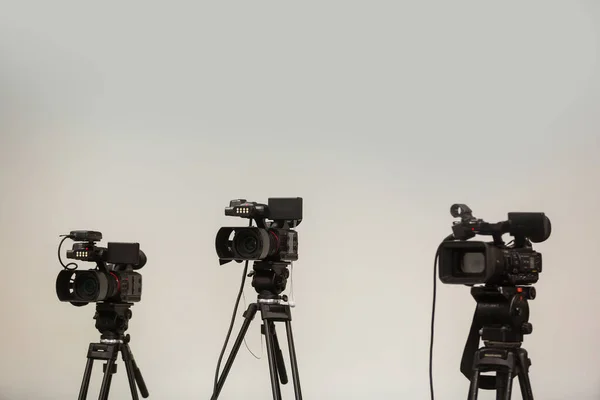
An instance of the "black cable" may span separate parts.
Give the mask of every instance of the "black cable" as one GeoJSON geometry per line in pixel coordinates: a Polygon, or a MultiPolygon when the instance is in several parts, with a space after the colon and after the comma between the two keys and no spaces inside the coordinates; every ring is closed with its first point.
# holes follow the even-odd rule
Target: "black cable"
{"type": "Polygon", "coordinates": [[[434,339],[435,319],[436,297],[437,275],[437,266],[439,254],[439,247],[436,253],[434,261],[433,278],[433,291],[432,312],[430,340],[429,363],[429,372],[430,388],[431,400],[434,400],[433,370],[433,355],[434,339]]]}
{"type": "Polygon", "coordinates": [[[64,236],[60,243],[59,242],[58,251],[58,258],[60,263],[63,267],[64,269],[69,270],[75,270],[79,267],[76,263],[72,262],[68,264],[65,265],[61,257],[61,248],[65,240],[69,238],[69,236],[67,235],[62,235],[60,236],[64,236]],[[69,266],[74,266],[74,268],[69,268],[69,266]]]}
{"type": "Polygon", "coordinates": [[[214,383],[214,387],[213,396],[217,391],[218,381],[222,360],[230,338],[234,325],[238,310],[239,304],[243,291],[247,273],[248,266],[248,262],[246,260],[244,270],[242,276],[242,280],[239,293],[238,293],[234,308],[233,314],[231,320],[227,335],[226,336],[225,342],[219,357],[215,374],[214,383]]]}
{"type": "Polygon", "coordinates": [[[449,234],[444,240],[438,247],[434,260],[433,277],[433,286],[431,327],[430,340],[429,363],[429,372],[430,390],[431,400],[434,400],[433,368],[433,355],[434,341],[435,319],[436,300],[437,278],[437,269],[441,246],[442,246],[443,242],[450,240],[454,240],[454,236],[449,234]]]}
{"type": "MultiPolygon", "coordinates": [[[[242,295],[244,291],[244,287],[247,275],[249,261],[246,260],[244,268],[242,275],[242,279],[239,291],[236,300],[233,313],[226,338],[218,360],[217,366],[215,374],[214,381],[213,396],[217,391],[219,374],[222,361],[235,323],[235,320],[242,295]]],[[[252,220],[250,220],[249,226],[252,226],[252,220]]]]}

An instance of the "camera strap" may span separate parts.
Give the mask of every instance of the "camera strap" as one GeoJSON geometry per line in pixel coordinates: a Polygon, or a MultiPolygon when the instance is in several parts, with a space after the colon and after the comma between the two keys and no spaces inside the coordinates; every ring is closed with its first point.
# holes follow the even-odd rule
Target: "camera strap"
{"type": "MultiPolygon", "coordinates": [[[[475,359],[474,358],[476,353],[479,349],[480,336],[479,332],[483,327],[483,323],[477,316],[477,311],[475,311],[469,334],[465,345],[461,362],[460,369],[462,373],[467,379],[471,380],[473,376],[473,371],[475,359]]],[[[496,376],[489,376],[481,375],[479,379],[479,388],[486,390],[492,390],[496,389],[496,376]]]]}

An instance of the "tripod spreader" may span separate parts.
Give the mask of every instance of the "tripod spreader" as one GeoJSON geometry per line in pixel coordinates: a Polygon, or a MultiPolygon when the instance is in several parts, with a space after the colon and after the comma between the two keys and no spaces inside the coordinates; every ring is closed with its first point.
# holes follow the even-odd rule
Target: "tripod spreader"
{"type": "Polygon", "coordinates": [[[486,347],[476,351],[473,362],[473,368],[470,379],[471,381],[468,400],[477,400],[479,389],[496,390],[497,393],[496,398],[502,400],[510,400],[512,395],[513,378],[518,377],[523,400],[533,400],[533,395],[528,373],[531,362],[525,349],[518,347],[507,347],[503,348],[497,347],[486,347]],[[481,373],[491,371],[496,372],[496,376],[482,376],[481,373]]]}

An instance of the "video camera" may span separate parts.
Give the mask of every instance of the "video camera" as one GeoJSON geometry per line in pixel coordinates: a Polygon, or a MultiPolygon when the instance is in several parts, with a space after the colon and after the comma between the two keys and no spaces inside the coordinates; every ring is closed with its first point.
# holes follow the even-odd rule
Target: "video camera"
{"type": "Polygon", "coordinates": [[[257,227],[221,227],[216,236],[216,251],[221,265],[234,261],[239,262],[246,261],[263,261],[275,263],[289,263],[298,259],[298,234],[293,228],[297,227],[302,221],[302,198],[268,198],[268,205],[254,202],[249,202],[244,199],[231,200],[229,207],[225,207],[225,215],[245,218],[256,221],[257,227]]]}
{"type": "Polygon", "coordinates": [[[294,229],[301,223],[303,215],[303,198],[268,198],[268,205],[241,199],[231,200],[229,206],[225,208],[225,215],[250,219],[248,227],[221,227],[216,234],[215,245],[220,265],[235,261],[239,263],[245,261],[242,277],[242,281],[234,308],[234,315],[236,315],[247,277],[252,277],[251,285],[257,293],[257,301],[250,304],[243,314],[244,321],[221,374],[221,362],[225,353],[235,320],[231,320],[228,333],[217,363],[212,400],[217,399],[249,327],[257,312],[260,312],[262,322],[261,332],[265,337],[269,362],[271,382],[274,398],[281,399],[280,383],[284,385],[289,382],[274,322],[285,322],[295,394],[297,399],[301,399],[297,362],[291,325],[291,309],[293,302],[288,301],[287,295],[283,295],[290,273],[288,269],[298,258],[298,234],[294,229]],[[252,272],[247,273],[250,261],[253,261],[252,272]],[[253,220],[258,227],[252,227],[253,220]]]}
{"type": "MultiPolygon", "coordinates": [[[[522,348],[523,338],[533,332],[533,326],[529,321],[530,315],[529,300],[535,300],[536,290],[532,285],[538,281],[542,268],[542,254],[533,250],[532,244],[546,241],[551,236],[551,222],[543,212],[509,212],[507,220],[495,223],[489,223],[474,217],[470,208],[463,204],[453,204],[450,210],[452,216],[461,220],[453,223],[452,233],[440,244],[436,255],[439,259],[439,278],[443,283],[471,285],[471,294],[477,304],[461,360],[460,371],[470,382],[469,399],[476,399],[479,389],[496,390],[496,398],[510,398],[513,379],[518,376],[523,399],[532,399],[528,372],[531,363],[526,350],[522,348]],[[492,242],[468,241],[477,235],[492,235],[492,242]],[[513,236],[513,241],[505,244],[501,236],[507,233],[513,236]],[[480,340],[485,346],[479,349],[480,340]]],[[[430,353],[431,360],[433,348],[433,334],[432,330],[430,353]]],[[[433,381],[429,382],[433,392],[433,381]]]]}
{"type": "Polygon", "coordinates": [[[69,302],[75,306],[83,306],[91,302],[100,302],[120,304],[137,302],[141,301],[142,283],[142,277],[140,273],[133,271],[143,268],[147,261],[146,255],[141,251],[139,243],[129,243],[109,242],[106,248],[97,246],[96,242],[102,241],[102,233],[94,231],[71,231],[69,235],[64,235],[58,249],[59,261],[64,269],[58,275],[56,282],[56,292],[60,301],[69,302]],[[67,258],[77,260],[96,263],[96,268],[84,271],[76,271],[78,264],[72,263],[65,265],[62,261],[60,252],[63,243],[67,238],[74,241],[72,249],[67,251],[67,258]],[[72,264],[75,268],[69,268],[72,264]]]}
{"type": "Polygon", "coordinates": [[[507,220],[495,223],[489,223],[474,217],[470,208],[463,204],[453,204],[450,211],[452,216],[462,220],[454,222],[452,227],[453,233],[439,246],[439,276],[442,283],[471,285],[480,284],[503,285],[528,285],[536,283],[542,270],[542,254],[533,250],[532,243],[541,243],[548,239],[551,233],[551,222],[543,212],[509,212],[507,220]],[[476,235],[491,235],[493,242],[468,241],[476,235]],[[509,247],[501,238],[506,232],[514,237],[514,244],[509,247]]]}

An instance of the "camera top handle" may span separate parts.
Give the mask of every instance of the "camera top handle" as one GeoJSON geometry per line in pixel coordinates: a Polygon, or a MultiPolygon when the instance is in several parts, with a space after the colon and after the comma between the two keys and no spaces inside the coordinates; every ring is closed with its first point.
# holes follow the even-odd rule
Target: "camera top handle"
{"type": "Polygon", "coordinates": [[[456,218],[460,217],[461,221],[455,221],[452,227],[454,240],[467,240],[477,235],[489,235],[493,237],[494,244],[499,245],[503,245],[502,235],[508,233],[515,238],[515,245],[518,247],[524,246],[528,241],[535,243],[539,243],[543,242],[549,238],[551,234],[551,223],[548,217],[542,212],[509,212],[507,220],[494,223],[488,223],[481,219],[476,218],[472,215],[472,211],[466,204],[453,204],[450,209],[451,215],[456,218]]]}

